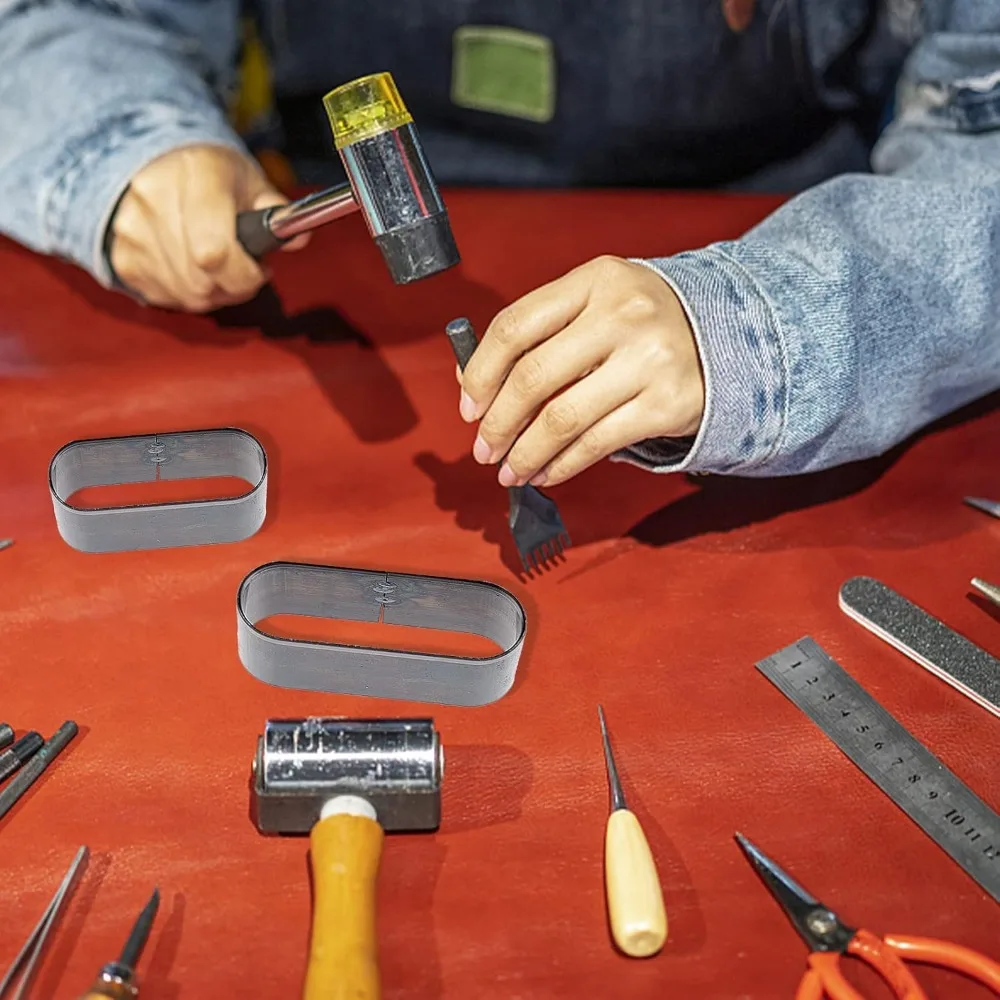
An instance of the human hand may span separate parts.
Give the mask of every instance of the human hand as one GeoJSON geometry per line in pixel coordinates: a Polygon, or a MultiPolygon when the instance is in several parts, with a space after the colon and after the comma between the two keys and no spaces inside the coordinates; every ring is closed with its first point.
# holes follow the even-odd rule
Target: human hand
{"type": "Polygon", "coordinates": [[[493,320],[458,380],[462,386],[461,413],[466,422],[481,421],[472,454],[482,465],[503,461],[498,477],[501,485],[554,485],[568,479],[621,448],[654,437],[681,437],[696,434],[703,415],[705,392],[696,342],[682,305],[666,280],[645,266],[607,255],[586,263],[506,307],[493,320]]]}
{"type": "MultiPolygon", "coordinates": [[[[236,238],[236,215],[242,211],[259,209],[288,202],[270,184],[256,162],[226,147],[202,145],[176,149],[154,160],[135,175],[114,216],[111,264],[121,281],[150,304],[194,312],[205,312],[251,299],[268,279],[261,265],[246,253],[236,238]]],[[[295,250],[307,244],[308,233],[284,244],[282,249],[295,250]]]]}

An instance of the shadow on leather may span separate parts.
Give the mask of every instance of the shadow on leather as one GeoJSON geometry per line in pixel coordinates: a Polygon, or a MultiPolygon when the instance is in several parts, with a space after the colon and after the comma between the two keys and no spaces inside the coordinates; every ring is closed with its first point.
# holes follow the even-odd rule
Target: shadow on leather
{"type": "Polygon", "coordinates": [[[510,745],[450,745],[445,747],[445,779],[442,783],[442,833],[449,834],[484,828],[512,822],[520,818],[524,802],[532,787],[534,774],[533,764],[527,754],[510,745]]]}
{"type": "Polygon", "coordinates": [[[256,331],[304,363],[328,400],[362,442],[375,443],[393,440],[406,434],[417,425],[418,417],[402,383],[369,337],[332,308],[323,306],[288,314],[274,287],[267,284],[252,301],[216,311],[211,317],[220,329],[226,331],[256,331]]]}

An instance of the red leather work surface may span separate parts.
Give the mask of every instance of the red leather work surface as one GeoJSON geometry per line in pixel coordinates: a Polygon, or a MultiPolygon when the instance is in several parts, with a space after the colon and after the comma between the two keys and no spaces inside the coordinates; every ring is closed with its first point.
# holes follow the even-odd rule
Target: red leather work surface
{"type": "MultiPolygon", "coordinates": [[[[874,462],[793,481],[660,477],[608,462],[553,491],[575,542],[562,567],[531,583],[513,572],[503,489],[469,455],[473,431],[459,419],[453,356],[440,328],[466,313],[481,330],[501,305],[595,254],[660,255],[743,233],[777,202],[717,195],[452,193],[448,200],[464,261],[461,269],[408,288],[393,287],[358,215],[330,225],[305,253],[274,258],[276,297],[223,319],[161,314],[95,288],[83,275],[3,243],[0,250],[0,536],[16,540],[0,557],[0,717],[48,735],[68,717],[82,728],[72,747],[0,824],[0,967],[9,963],[82,843],[94,857],[42,969],[34,997],[74,998],[116,951],[155,884],[164,901],[141,967],[145,999],[299,995],[308,938],[310,899],[306,838],[263,838],[248,819],[249,766],[264,719],[281,716],[434,714],[447,754],[441,831],[387,837],[379,888],[381,964],[386,998],[791,998],[807,951],[732,842],[741,830],[848,920],[877,931],[944,937],[1000,957],[998,906],[760,675],[753,663],[808,633],[995,809],[1000,805],[1000,722],[848,619],[837,607],[838,586],[858,573],[881,579],[994,653],[1000,652],[1000,617],[970,596],[970,577],[1000,580],[1000,523],[960,503],[964,494],[1000,498],[1000,413],[988,402],[874,462]],[[529,635],[513,692],[489,708],[456,709],[280,690],[251,678],[237,658],[234,595],[247,571],[276,559],[489,579],[515,591],[529,610],[529,635]],[[244,543],[144,553],[81,555],[59,539],[46,487],[47,463],[71,439],[226,425],[244,426],[264,442],[272,466],[269,511],[262,531],[244,543]],[[664,884],[671,936],[658,958],[636,962],[613,952],[605,915],[602,856],[608,797],[595,707],[603,702],[629,800],[647,830],[664,884]]],[[[918,969],[929,997],[973,1000],[990,994],[950,973],[918,969]]],[[[375,627],[361,641],[393,641],[375,627]]]]}

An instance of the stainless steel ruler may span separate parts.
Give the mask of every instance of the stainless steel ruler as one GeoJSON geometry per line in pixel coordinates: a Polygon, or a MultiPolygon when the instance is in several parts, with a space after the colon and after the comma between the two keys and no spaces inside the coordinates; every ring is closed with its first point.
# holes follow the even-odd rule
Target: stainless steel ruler
{"type": "Polygon", "coordinates": [[[804,713],[815,722],[833,742],[996,901],[1000,903],[1000,816],[992,810],[887,712],[812,639],[807,637],[757,663],[757,668],[804,713]]]}

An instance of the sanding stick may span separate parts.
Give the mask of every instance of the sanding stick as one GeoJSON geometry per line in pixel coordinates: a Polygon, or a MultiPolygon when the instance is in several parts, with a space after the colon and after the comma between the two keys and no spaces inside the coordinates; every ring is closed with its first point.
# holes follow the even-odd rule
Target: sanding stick
{"type": "Polygon", "coordinates": [[[840,607],[850,617],[994,715],[1000,718],[1000,661],[879,581],[865,577],[855,577],[843,584],[839,598],[840,607]]]}

